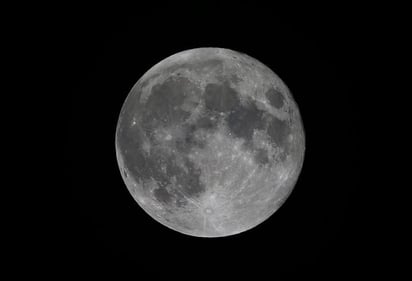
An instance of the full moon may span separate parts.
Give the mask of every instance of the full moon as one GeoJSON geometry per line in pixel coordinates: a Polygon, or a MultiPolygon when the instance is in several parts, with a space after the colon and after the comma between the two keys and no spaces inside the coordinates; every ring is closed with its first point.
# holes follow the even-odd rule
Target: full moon
{"type": "Polygon", "coordinates": [[[246,54],[223,48],[198,48],[183,51],[168,57],[155,65],[142,76],[132,88],[121,109],[117,125],[115,142],[117,161],[124,181],[130,193],[141,208],[154,219],[169,228],[184,234],[200,237],[220,237],[238,234],[255,227],[267,219],[278,210],[294,188],[303,164],[305,145],[304,129],[298,107],[288,87],[274,72],[262,63],[246,54]]]}

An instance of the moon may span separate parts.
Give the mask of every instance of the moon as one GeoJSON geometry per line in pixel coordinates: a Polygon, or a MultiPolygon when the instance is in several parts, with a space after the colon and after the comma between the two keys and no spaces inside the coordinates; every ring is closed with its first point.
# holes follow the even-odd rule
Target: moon
{"type": "Polygon", "coordinates": [[[142,76],[132,88],[121,109],[116,130],[115,145],[118,164],[124,181],[130,193],[141,208],[154,219],[163,225],[180,233],[198,237],[220,237],[238,234],[253,228],[269,218],[285,201],[295,186],[303,164],[305,145],[304,129],[298,107],[288,87],[274,72],[262,63],[246,54],[223,48],[197,48],[176,53],[156,64],[142,76]]]}

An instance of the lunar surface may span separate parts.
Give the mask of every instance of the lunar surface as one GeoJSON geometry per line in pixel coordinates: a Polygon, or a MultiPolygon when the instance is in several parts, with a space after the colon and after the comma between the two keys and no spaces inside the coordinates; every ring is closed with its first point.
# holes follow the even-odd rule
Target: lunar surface
{"type": "Polygon", "coordinates": [[[130,91],[121,109],[116,131],[116,155],[123,179],[130,193],[144,211],[161,224],[181,233],[201,237],[219,237],[237,234],[255,227],[270,217],[284,202],[294,187],[303,164],[305,144],[305,137],[300,113],[289,89],[275,73],[259,61],[245,54],[223,48],[199,48],[184,51],[168,57],[154,66],[141,77],[130,91]]]}

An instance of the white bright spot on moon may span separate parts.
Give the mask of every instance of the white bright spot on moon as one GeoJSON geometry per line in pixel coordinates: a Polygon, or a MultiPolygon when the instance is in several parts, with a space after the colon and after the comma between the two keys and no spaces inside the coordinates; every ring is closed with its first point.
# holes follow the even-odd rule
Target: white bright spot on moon
{"type": "Polygon", "coordinates": [[[290,169],[286,168],[282,166],[282,167],[279,168],[278,175],[279,181],[283,182],[284,181],[289,177],[290,169]]]}
{"type": "Polygon", "coordinates": [[[144,197],[139,196],[138,198],[137,196],[138,201],[142,204],[145,205],[146,203],[146,201],[144,197]]]}

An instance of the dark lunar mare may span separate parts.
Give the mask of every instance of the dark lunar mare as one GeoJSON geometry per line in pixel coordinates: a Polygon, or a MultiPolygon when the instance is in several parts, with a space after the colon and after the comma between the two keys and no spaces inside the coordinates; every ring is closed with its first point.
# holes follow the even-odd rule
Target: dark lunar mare
{"type": "Polygon", "coordinates": [[[219,116],[216,116],[216,114],[211,113],[207,114],[203,114],[199,117],[192,123],[185,124],[183,127],[184,132],[183,137],[176,140],[176,146],[180,153],[187,153],[193,149],[191,148],[196,148],[201,149],[206,146],[206,140],[202,139],[196,138],[195,134],[201,130],[211,133],[217,130],[218,120],[219,116]]]}
{"type": "MultiPolygon", "coordinates": [[[[200,172],[185,154],[179,154],[183,159],[183,166],[178,166],[175,154],[167,153],[163,150],[162,145],[155,140],[153,134],[154,130],[161,127],[175,126],[181,124],[189,117],[190,113],[183,111],[180,107],[183,103],[186,96],[192,94],[200,94],[199,90],[184,77],[170,77],[163,83],[154,86],[146,104],[140,104],[139,99],[141,92],[141,88],[135,89],[126,105],[122,110],[119,128],[118,146],[124,158],[125,167],[134,178],[143,182],[143,190],[147,189],[147,183],[153,180],[158,184],[158,188],[154,190],[154,197],[160,202],[167,204],[175,202],[180,206],[186,205],[187,201],[183,195],[190,197],[197,197],[206,190],[199,178],[200,172]],[[142,149],[145,137],[149,138],[151,145],[150,156],[142,149]],[[172,190],[172,178],[175,178],[175,185],[179,190],[172,190]],[[138,120],[136,125],[132,126],[133,120],[138,120]]],[[[200,123],[200,127],[208,127],[212,125],[206,123],[200,123]]],[[[194,143],[186,142],[186,146],[195,145],[194,143]]],[[[171,145],[178,148],[175,140],[171,145]]]]}
{"type": "Polygon", "coordinates": [[[153,129],[157,128],[160,126],[168,126],[181,123],[189,117],[190,113],[183,110],[180,107],[183,103],[187,95],[191,94],[195,94],[200,91],[197,87],[190,82],[187,78],[181,77],[175,77],[171,76],[167,80],[160,84],[154,85],[151,91],[151,95],[150,95],[142,113],[142,118],[143,124],[153,129]]]}
{"type": "Polygon", "coordinates": [[[289,148],[288,137],[291,132],[291,129],[289,123],[288,125],[288,120],[281,120],[275,117],[271,116],[269,119],[268,123],[269,125],[267,129],[267,132],[272,142],[273,142],[280,148],[284,150],[284,152],[282,156],[284,157],[288,154],[289,150],[289,148]]]}
{"type": "Polygon", "coordinates": [[[256,148],[254,152],[254,158],[255,162],[261,165],[265,165],[269,163],[269,159],[267,150],[262,148],[256,148]]]}
{"type": "Polygon", "coordinates": [[[254,101],[249,100],[245,106],[238,106],[231,112],[227,118],[227,125],[231,132],[235,137],[244,139],[245,143],[247,146],[251,145],[254,131],[256,129],[264,129],[265,123],[263,119],[264,112],[258,109],[254,101]]]}
{"type": "MultiPolygon", "coordinates": [[[[206,109],[211,113],[220,112],[229,113],[226,119],[227,126],[231,134],[235,137],[244,140],[243,147],[247,150],[253,152],[255,161],[259,164],[263,165],[268,164],[269,160],[266,149],[260,148],[258,149],[253,147],[253,136],[254,130],[267,130],[269,137],[274,144],[284,150],[282,157],[284,158],[288,152],[287,139],[290,132],[290,128],[286,120],[281,120],[266,113],[258,108],[255,101],[249,98],[243,106],[240,102],[239,95],[226,81],[222,83],[211,83],[206,86],[204,96],[206,109]]],[[[277,90],[271,87],[266,93],[270,102],[274,107],[278,108],[282,107],[284,98],[282,94],[277,90]]]]}
{"type": "Polygon", "coordinates": [[[283,106],[284,102],[284,97],[282,93],[277,89],[271,87],[265,94],[271,105],[276,108],[279,109],[283,106]]]}
{"type": "Polygon", "coordinates": [[[206,109],[213,112],[228,112],[238,107],[239,107],[240,103],[237,92],[232,88],[231,88],[229,84],[226,80],[223,84],[211,83],[207,84],[205,88],[204,95],[206,109]]]}

